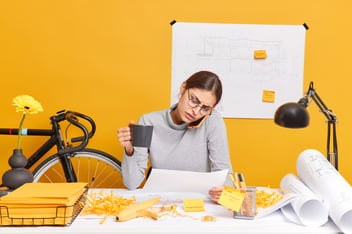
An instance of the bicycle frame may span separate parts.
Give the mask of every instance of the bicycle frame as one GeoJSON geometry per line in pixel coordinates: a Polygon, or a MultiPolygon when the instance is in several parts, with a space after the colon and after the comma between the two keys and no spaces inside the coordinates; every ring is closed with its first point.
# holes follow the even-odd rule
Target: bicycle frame
{"type": "MultiPolygon", "coordinates": [[[[86,146],[88,142],[88,138],[93,137],[95,130],[95,124],[93,120],[87,116],[76,112],[69,111],[65,112],[64,110],[57,112],[57,115],[50,118],[52,126],[52,130],[46,129],[22,129],[22,135],[35,136],[50,136],[50,138],[40,146],[40,148],[33,153],[27,160],[26,169],[29,169],[37,162],[56,145],[57,147],[57,153],[60,157],[60,161],[64,171],[67,182],[77,182],[77,178],[71,162],[70,157],[71,153],[81,150],[86,146]],[[78,146],[74,147],[69,146],[65,146],[61,132],[59,122],[66,120],[82,130],[85,136],[73,138],[72,137],[71,142],[75,142],[82,141],[78,146]],[[87,130],[83,125],[78,122],[76,117],[79,117],[88,120],[92,128],[89,134],[87,130]]],[[[18,135],[19,129],[0,128],[0,135],[18,135]]]]}

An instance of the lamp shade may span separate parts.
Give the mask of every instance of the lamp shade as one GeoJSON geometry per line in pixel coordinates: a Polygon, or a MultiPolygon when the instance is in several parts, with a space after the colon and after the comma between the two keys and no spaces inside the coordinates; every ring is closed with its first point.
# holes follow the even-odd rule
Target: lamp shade
{"type": "Polygon", "coordinates": [[[309,115],[307,111],[303,105],[298,103],[287,103],[282,105],[276,110],[275,117],[274,119],[275,123],[281,126],[289,128],[303,128],[309,125],[309,115]]]}

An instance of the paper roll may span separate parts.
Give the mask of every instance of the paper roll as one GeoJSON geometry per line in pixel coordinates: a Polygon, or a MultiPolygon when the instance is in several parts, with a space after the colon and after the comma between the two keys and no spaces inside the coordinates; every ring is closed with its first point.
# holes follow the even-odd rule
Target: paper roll
{"type": "Polygon", "coordinates": [[[352,233],[352,189],[348,182],[341,175],[319,151],[311,149],[302,152],[299,156],[296,163],[296,168],[299,178],[327,205],[330,216],[337,226],[345,233],[352,233]]]}
{"type": "Polygon", "coordinates": [[[295,200],[288,205],[281,208],[281,210],[285,216],[293,222],[307,226],[314,226],[316,227],[324,225],[328,220],[328,210],[317,196],[298,178],[293,174],[288,174],[281,180],[280,187],[292,193],[299,194],[295,200]]]}

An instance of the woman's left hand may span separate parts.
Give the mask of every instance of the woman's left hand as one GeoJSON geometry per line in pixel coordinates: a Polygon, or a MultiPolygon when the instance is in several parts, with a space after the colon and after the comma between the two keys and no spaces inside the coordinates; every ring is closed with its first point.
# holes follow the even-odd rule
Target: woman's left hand
{"type": "Polygon", "coordinates": [[[219,199],[224,188],[224,186],[217,186],[219,187],[214,187],[210,189],[212,190],[209,190],[209,193],[211,200],[217,203],[219,199]]]}

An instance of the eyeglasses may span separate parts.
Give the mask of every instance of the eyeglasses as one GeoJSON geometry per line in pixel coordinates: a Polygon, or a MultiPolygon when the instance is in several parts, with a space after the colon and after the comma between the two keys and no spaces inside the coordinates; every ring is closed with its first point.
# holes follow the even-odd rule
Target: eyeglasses
{"type": "Polygon", "coordinates": [[[189,106],[193,108],[200,107],[199,112],[201,115],[205,115],[209,113],[212,109],[214,107],[204,105],[202,106],[201,107],[200,102],[197,97],[194,97],[190,95],[189,89],[187,89],[188,91],[188,97],[189,101],[188,102],[189,106]]]}

